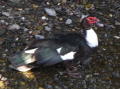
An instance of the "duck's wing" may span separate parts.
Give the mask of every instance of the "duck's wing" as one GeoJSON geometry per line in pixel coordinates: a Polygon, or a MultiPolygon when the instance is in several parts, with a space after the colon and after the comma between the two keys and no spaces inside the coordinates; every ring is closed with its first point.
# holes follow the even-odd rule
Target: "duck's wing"
{"type": "Polygon", "coordinates": [[[50,45],[52,46],[53,45],[59,45],[64,44],[62,45],[67,44],[74,46],[79,45],[82,40],[84,40],[84,38],[82,34],[80,33],[68,33],[66,34],[55,34],[51,37],[43,39],[37,40],[36,39],[29,44],[25,49],[25,50],[30,49],[37,48],[42,46],[47,47],[50,45]]]}
{"type": "Polygon", "coordinates": [[[66,43],[70,45],[75,46],[79,45],[81,42],[82,41],[84,40],[84,36],[82,35],[80,34],[82,33],[69,33],[67,34],[54,34],[54,39],[55,37],[56,42],[61,43],[66,43]]]}
{"type": "Polygon", "coordinates": [[[48,66],[56,64],[63,61],[60,56],[58,52],[56,52],[58,51],[54,49],[49,47],[41,47],[43,48],[39,48],[35,53],[35,57],[37,61],[36,63],[39,65],[48,66]]]}
{"type": "Polygon", "coordinates": [[[29,43],[25,49],[26,50],[37,48],[46,47],[52,46],[50,47],[54,46],[58,46],[57,45],[54,41],[54,40],[49,39],[46,39],[42,40],[35,40],[30,43],[30,45],[29,43]]]}
{"type": "Polygon", "coordinates": [[[66,52],[62,53],[64,52],[62,52],[64,48],[62,47],[55,49],[48,47],[41,47],[43,48],[39,48],[36,52],[35,55],[37,62],[35,62],[39,65],[48,66],[53,65],[59,63],[63,61],[69,60],[73,60],[74,58],[74,56],[76,52],[74,51],[70,51],[70,50],[66,52]]]}

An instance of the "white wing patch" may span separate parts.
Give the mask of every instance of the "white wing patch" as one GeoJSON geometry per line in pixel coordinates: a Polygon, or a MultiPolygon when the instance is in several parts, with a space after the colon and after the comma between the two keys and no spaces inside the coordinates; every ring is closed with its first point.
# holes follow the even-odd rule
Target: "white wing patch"
{"type": "Polygon", "coordinates": [[[35,49],[26,50],[25,53],[30,53],[31,54],[35,53],[35,51],[39,48],[33,48],[35,49]]]}
{"type": "Polygon", "coordinates": [[[56,49],[59,54],[62,48],[61,46],[60,48],[56,49]]]}
{"type": "Polygon", "coordinates": [[[87,43],[90,47],[94,47],[98,46],[98,39],[97,35],[93,29],[89,29],[91,30],[87,30],[86,37],[85,38],[87,42],[87,43]]]}
{"type": "Polygon", "coordinates": [[[64,55],[61,55],[61,58],[64,60],[73,60],[74,58],[74,56],[76,52],[71,51],[71,52],[68,53],[64,55]]]}

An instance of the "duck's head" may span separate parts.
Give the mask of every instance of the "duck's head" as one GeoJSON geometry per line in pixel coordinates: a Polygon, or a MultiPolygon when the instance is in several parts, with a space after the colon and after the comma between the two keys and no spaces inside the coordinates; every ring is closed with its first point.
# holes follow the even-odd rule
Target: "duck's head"
{"type": "Polygon", "coordinates": [[[88,29],[92,28],[94,26],[100,27],[104,27],[104,23],[103,25],[100,20],[98,18],[94,17],[87,17],[83,19],[82,24],[83,28],[87,30],[88,29]]]}

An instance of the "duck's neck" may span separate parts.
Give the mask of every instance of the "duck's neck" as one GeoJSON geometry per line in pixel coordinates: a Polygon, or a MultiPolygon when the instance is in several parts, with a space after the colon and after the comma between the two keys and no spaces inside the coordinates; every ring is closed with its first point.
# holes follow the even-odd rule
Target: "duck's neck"
{"type": "Polygon", "coordinates": [[[85,39],[87,43],[88,46],[92,48],[99,46],[98,45],[98,39],[97,35],[93,29],[91,28],[87,30],[85,30],[86,35],[85,38],[85,39]]]}

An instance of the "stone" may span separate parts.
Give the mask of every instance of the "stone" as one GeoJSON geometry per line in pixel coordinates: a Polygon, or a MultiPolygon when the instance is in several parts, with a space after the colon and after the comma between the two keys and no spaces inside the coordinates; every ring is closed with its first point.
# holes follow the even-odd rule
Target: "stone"
{"type": "Polygon", "coordinates": [[[116,21],[115,20],[115,25],[120,26],[120,22],[116,21]]]}
{"type": "Polygon", "coordinates": [[[35,2],[41,3],[45,0],[32,0],[35,2]]]}
{"type": "Polygon", "coordinates": [[[80,21],[81,23],[83,19],[89,16],[87,15],[85,15],[83,14],[80,19],[80,21]]]}
{"type": "Polygon", "coordinates": [[[24,21],[25,21],[25,17],[21,17],[21,20],[24,21]]]}
{"type": "Polygon", "coordinates": [[[66,0],[62,0],[62,3],[66,3],[68,1],[66,0]]]}
{"type": "Polygon", "coordinates": [[[62,88],[58,86],[54,86],[54,89],[62,89],[62,88]]]}
{"type": "Polygon", "coordinates": [[[35,35],[35,39],[40,40],[40,39],[44,39],[46,38],[42,35],[35,35]]]}
{"type": "Polygon", "coordinates": [[[13,30],[16,29],[16,30],[20,29],[20,26],[17,24],[13,24],[8,27],[9,30],[13,30]]]}
{"type": "Polygon", "coordinates": [[[120,78],[120,74],[119,71],[116,71],[112,73],[112,76],[118,78],[120,78]]]}
{"type": "Polygon", "coordinates": [[[44,8],[45,12],[50,16],[56,16],[57,15],[55,10],[51,8],[44,8]]]}
{"type": "Polygon", "coordinates": [[[0,29],[0,36],[3,35],[6,31],[6,29],[0,29]]]}
{"type": "Polygon", "coordinates": [[[18,3],[22,0],[8,0],[14,3],[18,3]]]}
{"type": "Polygon", "coordinates": [[[30,30],[27,28],[23,28],[24,30],[24,32],[26,32],[30,30]]]}
{"type": "Polygon", "coordinates": [[[45,89],[53,89],[53,86],[49,84],[45,84],[45,89]]]}
{"type": "Polygon", "coordinates": [[[53,3],[56,4],[60,3],[61,0],[52,0],[53,3]]]}
{"type": "Polygon", "coordinates": [[[0,45],[2,45],[5,41],[6,40],[0,37],[0,45]]]}
{"type": "Polygon", "coordinates": [[[119,39],[120,39],[120,37],[118,36],[114,36],[114,38],[119,39]]]}
{"type": "Polygon", "coordinates": [[[6,77],[2,77],[1,80],[2,81],[6,81],[8,79],[6,77]]]}
{"type": "Polygon", "coordinates": [[[45,30],[47,31],[51,31],[51,28],[49,26],[45,26],[45,30]]]}
{"type": "Polygon", "coordinates": [[[9,17],[10,15],[10,13],[8,12],[2,12],[2,15],[9,17]]]}
{"type": "Polygon", "coordinates": [[[72,23],[72,20],[71,19],[67,19],[65,23],[66,25],[67,23],[67,25],[72,23]]]}
{"type": "Polygon", "coordinates": [[[4,24],[5,22],[5,20],[0,20],[0,23],[4,24]]]}
{"type": "Polygon", "coordinates": [[[41,19],[43,20],[47,20],[49,19],[45,16],[42,16],[41,19]]]}

